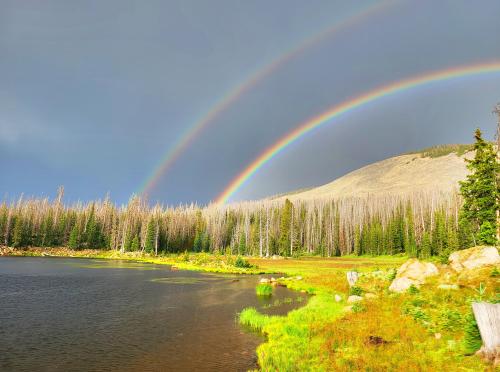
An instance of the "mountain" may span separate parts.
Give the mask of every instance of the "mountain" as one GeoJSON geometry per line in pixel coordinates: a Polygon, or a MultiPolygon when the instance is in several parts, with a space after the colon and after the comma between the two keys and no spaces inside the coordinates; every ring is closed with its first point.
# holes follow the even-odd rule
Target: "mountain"
{"type": "Polygon", "coordinates": [[[328,198],[357,197],[399,195],[422,192],[450,192],[459,188],[458,181],[464,180],[468,172],[465,159],[472,157],[471,145],[441,145],[413,153],[410,153],[394,157],[371,164],[349,173],[325,185],[303,191],[298,191],[277,196],[275,199],[287,198],[291,200],[302,200],[328,198]]]}

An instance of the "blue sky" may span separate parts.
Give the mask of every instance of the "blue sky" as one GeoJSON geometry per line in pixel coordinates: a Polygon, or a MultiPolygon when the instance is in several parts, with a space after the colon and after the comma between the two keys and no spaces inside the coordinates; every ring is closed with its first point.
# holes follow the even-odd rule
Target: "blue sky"
{"type": "MultiPolygon", "coordinates": [[[[372,1],[168,1],[0,1],[0,195],[10,198],[20,195],[52,196],[59,185],[65,185],[68,200],[88,200],[102,197],[108,192],[117,203],[126,202],[153,170],[169,146],[235,84],[296,45],[377,2],[372,1]]],[[[322,41],[286,63],[246,93],[227,110],[191,145],[149,197],[169,205],[195,201],[203,204],[215,198],[231,179],[267,147],[305,120],[346,99],[389,82],[433,70],[500,59],[500,1],[400,1],[322,41]]],[[[404,152],[436,144],[471,142],[473,129],[479,125],[491,139],[496,125],[491,109],[500,98],[500,73],[441,83],[393,96],[354,112],[301,139],[262,169],[237,195],[237,199],[256,198],[299,188],[322,184],[368,163],[404,152]]]]}

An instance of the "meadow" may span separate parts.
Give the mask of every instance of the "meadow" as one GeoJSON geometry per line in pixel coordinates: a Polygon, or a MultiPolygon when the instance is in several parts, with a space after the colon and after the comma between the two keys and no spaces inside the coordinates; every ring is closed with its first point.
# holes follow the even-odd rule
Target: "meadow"
{"type": "MultiPolygon", "coordinates": [[[[394,277],[396,269],[406,260],[407,256],[349,256],[333,258],[307,257],[293,259],[239,258],[235,256],[198,253],[188,253],[155,257],[137,254],[87,250],[73,251],[63,248],[49,252],[61,256],[121,259],[172,265],[176,268],[209,272],[241,274],[273,274],[277,279],[277,285],[284,285],[291,289],[312,294],[304,306],[290,312],[285,316],[268,316],[253,308],[244,309],[238,317],[240,324],[249,331],[264,334],[267,340],[257,348],[258,363],[263,370],[295,371],[360,370],[380,371],[395,370],[422,370],[485,371],[493,368],[472,353],[467,342],[478,343],[477,339],[468,340],[465,331],[470,324],[470,301],[477,299],[494,300],[500,291],[497,273],[489,269],[478,272],[476,276],[461,282],[458,290],[445,290],[437,288],[443,277],[434,278],[419,289],[415,288],[401,294],[389,292],[388,287],[394,277]],[[346,277],[346,271],[358,271],[360,278],[354,287],[350,289],[346,277]],[[352,304],[346,303],[349,294],[363,294],[363,300],[352,304]]],[[[23,251],[27,255],[43,255],[43,249],[23,251]]]]}

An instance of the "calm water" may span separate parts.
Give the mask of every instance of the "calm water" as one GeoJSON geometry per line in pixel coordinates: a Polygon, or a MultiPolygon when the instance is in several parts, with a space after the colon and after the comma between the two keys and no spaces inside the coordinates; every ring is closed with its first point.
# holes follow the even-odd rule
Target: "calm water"
{"type": "Polygon", "coordinates": [[[173,271],[167,266],[120,261],[50,258],[0,258],[0,371],[179,371],[188,370],[227,371],[256,368],[255,348],[262,342],[261,338],[240,328],[236,322],[236,314],[247,306],[254,306],[267,313],[282,314],[297,306],[296,298],[303,295],[278,287],[272,299],[262,300],[255,295],[255,286],[260,278],[255,276],[223,276],[184,271],[173,271]],[[293,303],[264,309],[266,304],[292,297],[293,303]]]}

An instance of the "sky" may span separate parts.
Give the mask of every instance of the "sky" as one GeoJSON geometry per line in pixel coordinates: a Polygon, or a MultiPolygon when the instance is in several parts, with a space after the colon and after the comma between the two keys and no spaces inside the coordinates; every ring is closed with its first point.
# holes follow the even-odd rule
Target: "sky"
{"type": "MultiPolygon", "coordinates": [[[[166,153],[186,132],[241,82],[322,32],[339,24],[346,24],[289,58],[238,97],[198,134],[148,194],[149,201],[172,205],[183,203],[209,204],[260,153],[303,122],[352,97],[389,83],[427,72],[488,61],[500,61],[500,1],[392,1],[355,23],[345,21],[377,5],[377,1],[258,0],[164,1],[92,0],[78,1],[0,0],[0,198],[10,199],[25,195],[54,197],[58,186],[64,184],[66,201],[88,201],[109,195],[117,204],[125,203],[150,178],[166,153]]],[[[478,127],[492,140],[497,122],[491,112],[495,103],[500,101],[500,72],[435,83],[385,98],[339,118],[305,136],[270,161],[233,196],[232,200],[255,199],[288,191],[327,183],[357,168],[388,157],[442,143],[471,143],[473,130],[478,127]]]]}

